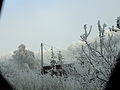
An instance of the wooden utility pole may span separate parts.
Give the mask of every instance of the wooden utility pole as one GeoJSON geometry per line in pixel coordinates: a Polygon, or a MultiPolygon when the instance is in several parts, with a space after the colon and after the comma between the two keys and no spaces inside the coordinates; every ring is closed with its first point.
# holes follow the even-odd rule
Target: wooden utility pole
{"type": "Polygon", "coordinates": [[[43,43],[41,43],[41,74],[43,74],[43,43]]]}

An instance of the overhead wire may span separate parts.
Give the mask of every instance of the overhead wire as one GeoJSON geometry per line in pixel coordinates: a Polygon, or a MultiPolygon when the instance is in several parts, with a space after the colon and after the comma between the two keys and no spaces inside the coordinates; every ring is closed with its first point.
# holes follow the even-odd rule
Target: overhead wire
{"type": "Polygon", "coordinates": [[[61,50],[56,47],[51,45],[49,45],[45,43],[42,43],[45,45],[52,48],[56,49],[56,51],[60,51],[61,50]]]}
{"type": "MultiPolygon", "coordinates": [[[[55,55],[56,59],[58,59],[58,56],[57,56],[59,52],[61,50],[56,47],[48,44],[50,44],[42,43],[43,44],[43,48],[47,54],[47,52],[49,53],[52,54],[52,48],[53,48],[53,53],[54,53],[54,55],[55,55]]],[[[46,59],[51,61],[52,58],[51,58],[51,55],[50,56],[47,56],[47,58],[45,57],[46,59]]],[[[39,53],[40,53],[40,50],[39,50],[39,53]]],[[[45,56],[45,55],[44,55],[45,56]]]]}

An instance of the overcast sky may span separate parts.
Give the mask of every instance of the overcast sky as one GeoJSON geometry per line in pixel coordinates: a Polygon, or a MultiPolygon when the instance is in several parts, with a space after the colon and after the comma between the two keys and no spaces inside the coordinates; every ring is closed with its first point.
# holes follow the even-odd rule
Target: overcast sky
{"type": "Polygon", "coordinates": [[[120,17],[120,0],[5,0],[0,23],[0,53],[12,52],[12,51],[16,50],[18,45],[22,43],[26,45],[30,50],[37,51],[39,50],[40,44],[42,42],[52,45],[59,48],[64,48],[68,47],[71,43],[78,41],[79,41],[79,37],[83,32],[83,26],[84,24],[93,25],[93,28],[92,33],[90,37],[92,40],[97,34],[97,21],[101,19],[101,23],[106,23],[108,26],[115,25],[115,20],[119,15],[120,17]]]}

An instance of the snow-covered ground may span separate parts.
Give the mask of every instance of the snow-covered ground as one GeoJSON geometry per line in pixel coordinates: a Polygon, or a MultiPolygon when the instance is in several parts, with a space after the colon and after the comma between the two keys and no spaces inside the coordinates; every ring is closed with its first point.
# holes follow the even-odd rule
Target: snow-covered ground
{"type": "Polygon", "coordinates": [[[75,80],[78,78],[72,77],[65,78],[63,77],[55,77],[57,76],[51,77],[49,74],[45,75],[41,75],[39,70],[35,69],[29,69],[29,67],[27,65],[19,66],[18,62],[17,64],[13,59],[5,59],[1,61],[0,62],[0,68],[2,72],[2,73],[7,80],[11,83],[16,90],[80,90],[81,86],[79,85],[79,81],[75,80]]]}

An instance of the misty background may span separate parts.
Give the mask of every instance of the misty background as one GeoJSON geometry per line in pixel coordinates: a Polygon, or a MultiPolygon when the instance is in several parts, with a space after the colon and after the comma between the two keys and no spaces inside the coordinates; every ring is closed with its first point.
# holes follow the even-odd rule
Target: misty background
{"type": "Polygon", "coordinates": [[[119,9],[120,7],[119,2],[120,4],[120,0],[69,0],[33,0],[5,0],[0,24],[0,54],[8,53],[12,52],[16,49],[17,49],[18,45],[22,43],[26,45],[26,47],[35,52],[39,50],[41,42],[49,44],[61,49],[67,48],[69,45],[75,42],[79,41],[79,35],[84,33],[83,26],[84,24],[93,25],[93,29],[89,39],[91,40],[98,35],[96,33],[98,32],[97,27],[97,20],[101,20],[102,23],[106,23],[109,26],[116,25],[115,19],[120,15],[119,9]]]}

